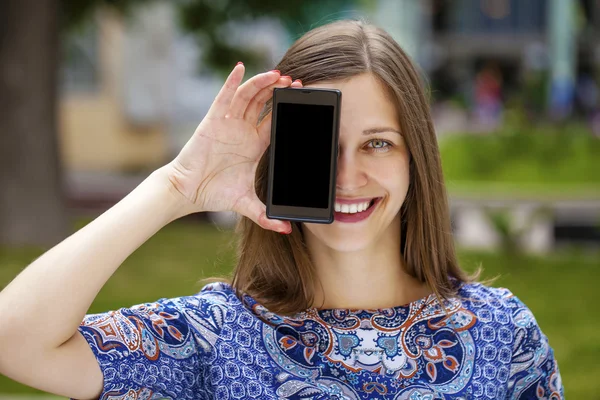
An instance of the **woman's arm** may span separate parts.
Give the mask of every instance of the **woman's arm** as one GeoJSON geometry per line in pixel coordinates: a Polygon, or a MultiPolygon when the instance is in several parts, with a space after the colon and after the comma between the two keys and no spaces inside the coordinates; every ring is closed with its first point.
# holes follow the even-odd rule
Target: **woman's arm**
{"type": "MultiPolygon", "coordinates": [[[[254,76],[241,85],[245,69],[240,63],[233,69],[205,117],[177,157],[170,163],[154,172],[125,198],[91,223],[57,245],[32,263],[0,293],[0,373],[25,384],[49,392],[76,398],[96,398],[101,392],[103,380],[102,371],[90,347],[77,330],[95,297],[110,277],[128,256],[165,225],[182,216],[196,212],[232,210],[246,216],[264,228],[284,232],[290,231],[290,222],[266,219],[265,206],[254,191],[255,169],[269,143],[271,120],[267,117],[258,124],[258,116],[276,87],[302,87],[300,82],[292,82],[289,76],[281,77],[279,71],[271,71],[254,76]]],[[[114,359],[115,367],[120,365],[123,359],[114,359]]],[[[126,337],[133,332],[118,332],[126,337]]]]}
{"type": "Polygon", "coordinates": [[[27,385],[51,392],[80,398],[97,396],[102,384],[102,375],[89,347],[76,331],[101,288],[127,257],[165,225],[186,214],[183,197],[173,189],[163,167],[153,173],[115,206],[41,256],[20,273],[0,294],[0,373],[27,385]]]}

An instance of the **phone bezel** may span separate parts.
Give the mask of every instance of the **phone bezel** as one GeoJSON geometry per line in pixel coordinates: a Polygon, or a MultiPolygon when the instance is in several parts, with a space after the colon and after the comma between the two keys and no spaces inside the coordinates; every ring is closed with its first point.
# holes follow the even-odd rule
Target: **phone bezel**
{"type": "Polygon", "coordinates": [[[341,102],[341,91],[337,89],[305,88],[275,88],[273,93],[271,131],[271,138],[269,154],[268,185],[266,212],[268,218],[292,221],[331,224],[334,220],[334,213],[336,185],[340,118],[341,102]],[[334,115],[332,141],[331,163],[330,167],[328,208],[320,208],[274,205],[272,202],[276,137],[277,115],[277,106],[281,103],[328,105],[334,106],[334,115]]]}

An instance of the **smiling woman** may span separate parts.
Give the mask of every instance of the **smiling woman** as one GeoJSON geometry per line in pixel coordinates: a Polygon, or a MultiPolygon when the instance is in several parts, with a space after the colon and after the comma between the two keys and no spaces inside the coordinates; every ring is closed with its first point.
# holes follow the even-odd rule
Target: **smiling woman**
{"type": "Polygon", "coordinates": [[[386,31],[372,25],[351,20],[336,22],[311,30],[292,45],[274,71],[257,75],[240,86],[245,67],[236,65],[201,125],[174,161],[158,170],[115,207],[34,262],[0,294],[0,305],[5,323],[0,328],[0,372],[35,387],[76,398],[123,399],[127,398],[218,399],[241,398],[282,399],[350,399],[563,398],[563,385],[553,351],[528,307],[507,289],[488,287],[461,269],[456,258],[437,142],[421,81],[411,61],[386,31]],[[335,88],[343,92],[335,222],[329,225],[270,220],[265,215],[272,91],[275,87],[335,88]],[[240,212],[238,257],[232,281],[212,282],[195,295],[166,299],[99,314],[84,315],[94,297],[119,264],[154,233],[174,219],[194,212],[226,210],[240,212]]]}
{"type": "MultiPolygon", "coordinates": [[[[461,270],[456,261],[438,147],[421,81],[411,61],[387,33],[371,25],[345,21],[310,31],[290,48],[276,68],[302,81],[304,87],[342,90],[342,97],[336,201],[341,209],[332,225],[293,223],[294,229],[290,237],[282,237],[261,229],[245,218],[240,225],[242,251],[232,284],[239,291],[251,295],[272,311],[284,314],[297,312],[313,305],[354,308],[377,308],[406,303],[432,293],[441,298],[456,294],[449,277],[456,277],[461,282],[475,281],[477,275],[469,277],[461,270]],[[342,204],[377,199],[377,203],[361,215],[343,215],[342,204]],[[387,145],[374,148],[373,140],[385,141],[387,145]]],[[[256,190],[260,199],[265,200],[267,191],[267,150],[256,171],[256,190]]],[[[270,100],[260,118],[269,117],[271,108],[270,100]]]]}

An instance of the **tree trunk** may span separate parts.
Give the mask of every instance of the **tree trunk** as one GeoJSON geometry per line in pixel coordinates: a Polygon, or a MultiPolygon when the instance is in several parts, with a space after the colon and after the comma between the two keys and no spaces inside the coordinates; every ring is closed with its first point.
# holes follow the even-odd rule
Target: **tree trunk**
{"type": "Polygon", "coordinates": [[[59,53],[59,0],[0,0],[0,245],[31,245],[52,246],[66,237],[69,232],[69,227],[64,199],[57,131],[57,96],[59,53]]]}

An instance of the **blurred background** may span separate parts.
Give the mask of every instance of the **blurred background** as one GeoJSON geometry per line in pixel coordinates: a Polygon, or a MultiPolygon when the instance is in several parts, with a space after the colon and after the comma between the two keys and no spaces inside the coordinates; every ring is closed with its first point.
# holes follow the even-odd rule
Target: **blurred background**
{"type": "MultiPolygon", "coordinates": [[[[154,170],[174,158],[204,116],[231,68],[240,60],[247,65],[246,78],[273,67],[293,41],[312,28],[337,19],[362,18],[384,27],[417,62],[427,83],[451,201],[452,222],[462,265],[467,271],[483,264],[486,277],[499,276],[495,286],[507,287],[530,307],[556,353],[568,399],[600,399],[600,350],[598,313],[600,273],[600,0],[324,0],[320,1],[222,0],[2,0],[0,8],[0,290],[37,257],[119,201],[154,170]]],[[[230,273],[234,260],[232,227],[237,217],[229,212],[192,215],[170,224],[133,253],[102,290],[89,312],[100,312],[168,297],[187,295],[200,291],[199,278],[230,273]]],[[[45,395],[0,376],[0,399],[41,397],[45,395]]]]}

